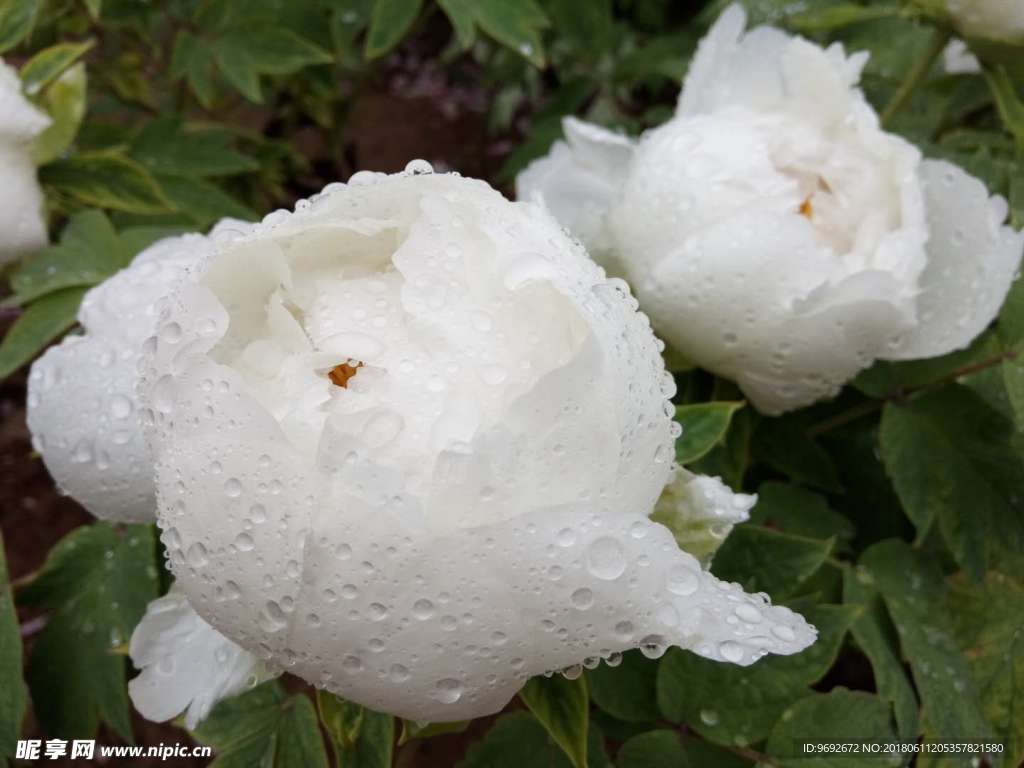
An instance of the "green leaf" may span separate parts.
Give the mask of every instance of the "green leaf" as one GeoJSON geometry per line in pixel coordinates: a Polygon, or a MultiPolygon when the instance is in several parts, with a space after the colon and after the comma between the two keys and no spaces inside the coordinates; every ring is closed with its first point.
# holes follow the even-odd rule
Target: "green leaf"
{"type": "Polygon", "coordinates": [[[88,40],[81,43],[61,43],[47,48],[37,53],[21,67],[20,76],[25,93],[31,97],[35,96],[54,81],[77,61],[82,56],[94,46],[94,40],[88,40]]]}
{"type": "Polygon", "coordinates": [[[26,708],[27,700],[25,686],[22,680],[22,646],[18,619],[14,607],[5,559],[3,538],[0,534],[0,680],[4,681],[0,689],[0,764],[4,763],[6,758],[13,758],[26,708]]]}
{"type": "Polygon", "coordinates": [[[1013,444],[1014,425],[964,385],[949,385],[905,404],[887,403],[881,420],[880,441],[885,466],[906,511],[917,529],[919,541],[927,534],[935,520],[958,563],[978,579],[984,571],[993,551],[1020,548],[1024,542],[1024,527],[1016,510],[1019,491],[1024,485],[1024,465],[1013,444]]]}
{"type": "Polygon", "coordinates": [[[986,68],[985,75],[996,102],[999,113],[1006,128],[1014,137],[1020,150],[1024,152],[1024,102],[1021,98],[1014,83],[1004,67],[986,68]]]}
{"type": "Polygon", "coordinates": [[[876,696],[862,691],[851,691],[840,687],[825,693],[815,693],[799,700],[786,709],[769,735],[765,749],[773,763],[785,768],[875,768],[879,763],[879,755],[863,754],[855,756],[839,756],[835,755],[809,756],[801,748],[801,742],[865,742],[892,743],[895,739],[888,705],[876,696]]]}
{"type": "Polygon", "coordinates": [[[270,24],[247,24],[233,28],[220,37],[217,43],[218,47],[225,45],[237,50],[244,50],[248,52],[248,60],[254,71],[260,74],[269,74],[280,75],[290,74],[310,65],[330,63],[333,59],[329,52],[283,27],[270,24]]]}
{"type": "Polygon", "coordinates": [[[265,768],[327,768],[328,762],[314,706],[306,695],[287,696],[278,681],[270,681],[240,696],[221,702],[193,734],[197,740],[214,748],[217,755],[210,768],[249,768],[256,765],[265,768]]]}
{"type": "Polygon", "coordinates": [[[710,402],[688,405],[676,406],[676,419],[684,429],[676,442],[676,460],[681,464],[688,464],[699,459],[705,455],[725,437],[734,413],[746,404],[743,402],[710,402]]]}
{"type": "Polygon", "coordinates": [[[628,722],[652,722],[658,720],[659,714],[656,703],[656,686],[658,663],[645,657],[636,649],[623,654],[619,665],[615,667],[604,664],[586,672],[590,696],[596,705],[615,718],[628,722]]]}
{"type": "MultiPolygon", "coordinates": [[[[574,768],[566,754],[552,739],[537,719],[527,712],[519,711],[500,716],[484,737],[470,746],[457,768],[523,768],[535,766],[546,768],[574,768]]],[[[612,768],[603,749],[603,737],[592,725],[589,729],[587,768],[612,768]]]]}
{"type": "Polygon", "coordinates": [[[41,571],[18,595],[19,603],[49,610],[48,622],[34,642],[28,665],[28,678],[35,714],[48,734],[65,738],[93,738],[102,721],[128,742],[131,738],[125,657],[114,650],[126,644],[149,602],[157,596],[156,542],[152,526],[140,525],[116,527],[105,522],[74,529],[51,550],[41,571]]]}
{"type": "Polygon", "coordinates": [[[37,101],[37,105],[47,113],[52,123],[40,134],[32,140],[32,159],[38,165],[49,163],[64,153],[71,145],[78,133],[86,111],[87,77],[84,63],[79,63],[72,66],[44,90],[37,101]]]}
{"type": "Polygon", "coordinates": [[[921,701],[926,737],[976,739],[991,738],[991,730],[984,718],[977,688],[964,655],[957,646],[943,605],[944,593],[943,576],[936,564],[923,553],[898,540],[890,540],[874,545],[862,554],[857,575],[866,585],[877,589],[882,596],[898,632],[904,657],[909,662],[921,701]]]}
{"type": "Polygon", "coordinates": [[[407,720],[402,720],[401,734],[398,741],[398,746],[402,746],[410,741],[418,739],[428,739],[439,735],[461,733],[467,729],[472,721],[460,721],[436,723],[420,724],[407,720]]]}
{"type": "Polygon", "coordinates": [[[818,640],[806,650],[790,656],[768,657],[748,667],[741,667],[709,660],[679,649],[670,649],[660,664],[657,682],[658,705],[665,718],[674,723],[684,722],[710,741],[727,746],[750,745],[764,738],[785,709],[796,697],[809,692],[808,687],[823,677],[834,662],[856,610],[846,606],[818,605],[802,611],[808,620],[818,627],[818,640]]]}
{"type": "Polygon", "coordinates": [[[465,51],[471,47],[476,37],[476,26],[475,15],[471,5],[463,0],[438,0],[438,4],[447,16],[453,28],[460,47],[465,51]]]}
{"type": "Polygon", "coordinates": [[[59,244],[50,246],[42,250],[13,273],[10,282],[19,304],[63,288],[95,285],[127,264],[133,254],[125,253],[120,239],[105,215],[98,211],[83,211],[73,216],[62,231],[59,244]]]}
{"type": "Polygon", "coordinates": [[[859,606],[860,612],[851,625],[851,633],[872,666],[876,688],[880,697],[892,703],[900,739],[910,742],[916,739],[919,731],[918,700],[899,656],[899,639],[878,593],[853,575],[852,569],[844,569],[844,604],[859,606]]]}
{"type": "Polygon", "coordinates": [[[218,67],[226,80],[247,99],[255,103],[262,103],[263,99],[258,68],[252,52],[245,41],[235,37],[225,37],[214,41],[213,53],[218,67]]]}
{"type": "Polygon", "coordinates": [[[168,212],[171,207],[152,175],[141,165],[125,156],[111,151],[78,154],[55,162],[40,169],[40,179],[44,184],[76,199],[85,205],[143,214],[168,212]]]}
{"type": "Polygon", "coordinates": [[[956,640],[964,654],[976,685],[984,714],[1006,747],[1002,764],[1008,768],[1024,763],[1024,719],[1021,715],[1024,693],[1024,581],[997,571],[990,571],[982,583],[974,583],[960,575],[949,580],[944,603],[944,615],[948,616],[956,640]]]}
{"type": "Polygon", "coordinates": [[[785,22],[788,27],[806,33],[827,32],[854,24],[881,19],[906,17],[914,15],[906,7],[897,5],[881,6],[868,6],[845,3],[807,11],[787,16],[785,22]]]}
{"type": "Polygon", "coordinates": [[[259,163],[253,158],[234,150],[231,145],[232,138],[228,131],[190,128],[174,118],[163,118],[148,123],[132,140],[130,151],[132,157],[155,173],[162,173],[179,176],[195,176],[199,177],[224,176],[259,170],[259,163]]]}
{"type": "Polygon", "coordinates": [[[320,719],[329,736],[337,747],[347,750],[352,749],[358,740],[364,719],[364,707],[323,690],[317,688],[316,695],[317,707],[320,719]]]}
{"type": "Polygon", "coordinates": [[[838,492],[842,490],[835,465],[828,453],[813,439],[806,434],[802,423],[792,418],[765,420],[755,433],[752,448],[754,457],[781,472],[796,482],[813,486],[825,491],[838,492]]]}
{"type": "Polygon", "coordinates": [[[654,730],[633,737],[624,743],[618,752],[617,761],[618,768],[703,768],[710,766],[717,768],[748,768],[750,764],[747,760],[733,753],[693,737],[683,739],[678,732],[667,730],[654,730]]]}
{"type": "Polygon", "coordinates": [[[570,681],[559,673],[549,678],[536,677],[529,680],[518,695],[550,735],[569,757],[575,768],[586,768],[588,739],[589,707],[586,679],[582,676],[570,681]]]}
{"type": "Polygon", "coordinates": [[[553,24],[560,34],[575,45],[581,57],[593,59],[598,57],[608,45],[612,24],[612,4],[610,0],[591,0],[581,3],[576,0],[549,0],[547,7],[551,15],[553,24]]]}
{"type": "Polygon", "coordinates": [[[339,768],[390,768],[392,763],[394,735],[394,720],[392,716],[373,711],[324,691],[317,689],[316,696],[320,719],[331,741],[339,768]]]}
{"type": "Polygon", "coordinates": [[[800,585],[818,571],[832,552],[834,539],[817,539],[785,533],[754,525],[744,524],[735,528],[716,553],[712,565],[712,570],[718,578],[739,583],[749,592],[765,591],[777,601],[794,593],[800,585]]]}
{"type": "Polygon", "coordinates": [[[31,304],[12,325],[0,344],[0,380],[31,360],[49,343],[74,325],[78,307],[87,288],[82,287],[62,289],[49,294],[31,304]]]}
{"type": "Polygon", "coordinates": [[[536,66],[543,68],[545,61],[540,33],[549,23],[547,17],[539,5],[533,0],[437,0],[455,27],[460,39],[464,41],[468,37],[469,19],[493,39],[517,52],[536,66]]]}
{"type": "Polygon", "coordinates": [[[180,30],[175,41],[170,67],[170,74],[175,79],[186,79],[192,91],[202,106],[208,109],[213,107],[216,91],[213,81],[214,57],[212,50],[197,37],[184,30],[180,30]]]}
{"type": "Polygon", "coordinates": [[[153,174],[165,197],[194,223],[197,229],[205,229],[220,219],[226,217],[252,221],[257,218],[256,213],[215,184],[205,179],[161,173],[153,174]]]}
{"type": "Polygon", "coordinates": [[[4,53],[16,46],[30,34],[35,23],[36,17],[40,4],[38,0],[3,0],[0,4],[0,53],[4,53]]]}
{"type": "Polygon", "coordinates": [[[370,59],[378,58],[388,52],[400,42],[418,17],[422,4],[422,0],[375,0],[369,28],[365,42],[365,58],[370,59]]]}
{"type": "Polygon", "coordinates": [[[835,538],[839,541],[848,543],[856,533],[854,526],[846,517],[831,509],[824,496],[801,487],[775,482],[766,482],[757,489],[758,501],[751,513],[751,523],[775,529],[787,533],[815,539],[835,538]]]}

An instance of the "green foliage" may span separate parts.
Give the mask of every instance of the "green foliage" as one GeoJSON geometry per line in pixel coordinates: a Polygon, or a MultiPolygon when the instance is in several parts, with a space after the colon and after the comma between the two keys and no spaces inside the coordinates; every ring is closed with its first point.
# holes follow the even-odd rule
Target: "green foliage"
{"type": "Polygon", "coordinates": [[[935,522],[958,563],[977,579],[981,577],[994,553],[1007,548],[1018,551],[1024,540],[1024,524],[1020,519],[1018,493],[1024,485],[1024,466],[1014,444],[1015,425],[965,386],[951,385],[902,405],[891,403],[885,407],[879,436],[885,464],[907,513],[917,529],[919,539],[924,539],[935,522]]]}
{"type": "Polygon", "coordinates": [[[751,745],[764,739],[787,707],[797,698],[809,693],[809,686],[824,676],[835,660],[855,612],[850,607],[831,605],[816,605],[803,612],[819,631],[818,641],[807,650],[793,656],[767,658],[749,667],[738,667],[708,660],[686,651],[671,649],[659,666],[657,682],[658,705],[664,717],[672,723],[684,723],[708,740],[724,746],[751,745]]]}
{"type": "Polygon", "coordinates": [[[48,734],[65,738],[93,738],[102,722],[127,741],[132,741],[126,681],[126,661],[121,652],[149,602],[157,596],[157,570],[155,538],[151,526],[128,526],[117,528],[104,522],[74,530],[54,547],[40,572],[16,595],[20,604],[49,612],[46,625],[34,642],[28,664],[27,676],[35,714],[48,734]]]}
{"type": "Polygon", "coordinates": [[[745,404],[741,402],[712,402],[678,406],[676,410],[676,420],[684,430],[676,442],[676,460],[681,464],[688,464],[702,458],[725,437],[734,413],[745,404]]]}
{"type": "MultiPolygon", "coordinates": [[[[529,713],[520,711],[502,715],[481,739],[471,746],[463,759],[457,764],[457,768],[519,768],[536,765],[548,768],[576,768],[564,751],[560,748],[540,722],[529,713]]],[[[591,768],[612,768],[605,752],[601,735],[596,728],[591,727],[589,732],[586,767],[591,768]]]]}
{"type": "Polygon", "coordinates": [[[589,705],[586,678],[581,676],[572,681],[558,674],[549,678],[537,677],[530,680],[520,692],[519,696],[553,739],[569,757],[574,768],[586,768],[589,724],[589,705]]]}
{"type": "Polygon", "coordinates": [[[394,735],[394,720],[392,716],[372,711],[319,689],[316,693],[317,707],[321,722],[330,740],[338,768],[388,768],[392,763],[394,735]]]}
{"type": "MultiPolygon", "coordinates": [[[[465,768],[717,766],[882,765],[875,759],[804,757],[794,751],[797,740],[995,738],[1007,744],[1000,768],[1024,762],[1024,623],[1024,282],[1017,280],[995,325],[964,350],[928,360],[874,364],[832,401],[780,417],[765,417],[741,402],[738,388],[665,351],[678,383],[676,461],[760,498],[748,522],[737,526],[714,555],[713,574],[790,606],[818,626],[819,640],[805,652],[738,668],[674,649],[658,660],[628,650],[616,667],[603,663],[572,682],[559,676],[530,680],[517,703],[490,722],[402,723],[324,692],[297,693],[297,680],[267,684],[221,704],[194,735],[216,749],[217,766],[385,766],[457,763],[465,768]]],[[[224,216],[252,220],[364,168],[424,146],[465,173],[437,136],[474,145],[465,162],[508,191],[516,173],[562,136],[562,119],[573,114],[634,136],[667,119],[701,34],[730,0],[674,4],[668,0],[196,0],[0,0],[0,52],[18,71],[25,96],[53,121],[30,148],[44,188],[52,244],[4,268],[3,312],[14,317],[0,346],[0,379],[18,370],[74,325],[81,297],[160,236],[207,229],[224,216]],[[425,117],[405,133],[385,130],[404,121],[411,104],[425,117]]],[[[949,76],[935,53],[951,31],[943,0],[743,0],[753,23],[774,23],[823,43],[871,52],[862,80],[863,93],[892,129],[930,156],[956,162],[1007,199],[1014,224],[1024,226],[1024,75],[1020,47],[970,39],[984,72],[949,76]]],[[[54,737],[93,736],[101,726],[121,739],[131,739],[123,647],[158,583],[157,545],[151,528],[96,524],[81,528],[55,547],[41,572],[16,592],[22,611],[47,623],[31,640],[27,674],[34,720],[54,737]]],[[[18,623],[0,557],[0,762],[11,753],[26,707],[18,623]]]]}
{"type": "Polygon", "coordinates": [[[0,764],[14,756],[16,743],[19,737],[27,701],[25,686],[22,680],[22,644],[7,571],[3,539],[0,535],[0,678],[4,683],[0,690],[0,764]]]}
{"type": "Polygon", "coordinates": [[[247,768],[258,765],[270,768],[327,768],[328,761],[317,719],[316,709],[308,697],[300,694],[288,696],[278,682],[271,681],[235,698],[221,702],[193,734],[202,743],[212,746],[216,751],[216,758],[210,765],[216,768],[247,768]]]}

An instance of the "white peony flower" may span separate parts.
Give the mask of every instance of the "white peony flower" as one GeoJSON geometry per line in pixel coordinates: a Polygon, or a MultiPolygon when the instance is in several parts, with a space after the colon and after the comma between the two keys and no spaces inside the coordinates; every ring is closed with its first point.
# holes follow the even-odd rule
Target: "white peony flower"
{"type": "Polygon", "coordinates": [[[36,169],[30,154],[31,141],[50,125],[50,119],[22,96],[20,80],[16,71],[0,60],[0,158],[0,265],[44,246],[47,242],[47,230],[44,218],[43,195],[36,177],[36,169]]]}
{"type": "MultiPolygon", "coordinates": [[[[146,522],[156,518],[152,461],[138,421],[137,368],[143,343],[154,334],[156,319],[154,304],[201,259],[210,246],[209,239],[196,233],[161,239],[138,254],[130,265],[86,293],[77,318],[85,333],[69,336],[49,350],[32,365],[28,382],[27,421],[35,446],[58,485],[97,517],[108,520],[146,522]]],[[[225,219],[211,233],[244,229],[247,223],[225,219]]]]}
{"type": "MultiPolygon", "coordinates": [[[[674,384],[660,361],[660,346],[622,281],[610,280],[539,206],[510,203],[483,182],[429,172],[417,161],[404,175],[360,174],[288,212],[277,212],[232,242],[219,243],[204,261],[198,283],[183,283],[164,305],[155,339],[145,348],[142,391],[148,393],[160,523],[178,587],[204,622],[267,663],[366,706],[419,721],[453,721],[498,711],[531,675],[597,661],[638,646],[655,655],[674,643],[710,658],[746,665],[767,653],[794,653],[814,641],[815,631],[793,612],[717,580],[648,517],[672,470],[674,384]]],[[[155,712],[156,686],[137,686],[132,694],[142,712],[155,712]]],[[[153,629],[148,617],[136,632],[170,637],[174,626],[153,629]]],[[[209,699],[196,689],[176,702],[209,699]]]]}
{"type": "Polygon", "coordinates": [[[1024,4],[1019,0],[946,0],[947,9],[959,31],[965,36],[983,38],[1014,44],[1024,44],[1024,4]]]}
{"type": "Polygon", "coordinates": [[[689,359],[736,382],[760,410],[775,414],[834,395],[843,384],[877,358],[895,360],[937,356],[965,346],[996,316],[1020,261],[1024,236],[1002,226],[1008,207],[1002,198],[989,198],[983,184],[949,162],[923,161],[913,145],[880,129],[877,116],[856,86],[867,53],[846,55],[838,43],[826,49],[766,26],[745,33],[745,12],[732,5],[703,40],[690,68],[674,118],[634,142],[627,162],[623,137],[570,118],[565,122],[566,140],[517,179],[518,197],[543,201],[568,227],[587,221],[575,234],[612,251],[660,333],[689,359]],[[608,203],[603,221],[594,209],[597,201],[608,203]],[[569,198],[562,191],[576,187],[589,190],[569,198]]]}

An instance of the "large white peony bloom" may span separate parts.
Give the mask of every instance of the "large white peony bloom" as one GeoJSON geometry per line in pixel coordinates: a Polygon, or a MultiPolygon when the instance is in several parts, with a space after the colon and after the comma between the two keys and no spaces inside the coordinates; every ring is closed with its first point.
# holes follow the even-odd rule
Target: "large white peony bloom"
{"type": "Polygon", "coordinates": [[[966,36],[983,38],[1015,44],[1024,44],[1024,4],[1019,0],[946,0],[947,9],[959,31],[966,36]]]}
{"type": "MultiPolygon", "coordinates": [[[[148,392],[160,523],[178,588],[204,622],[253,655],[229,675],[236,682],[260,660],[369,707],[420,721],[458,720],[498,711],[531,675],[597,661],[636,646],[657,654],[673,643],[719,661],[748,664],[767,653],[795,653],[814,641],[815,631],[794,613],[715,578],[648,517],[673,470],[673,388],[649,325],[621,281],[610,280],[541,208],[509,202],[481,181],[423,172],[419,162],[403,175],[360,174],[216,247],[200,266],[199,282],[184,282],[162,308],[157,334],[144,353],[142,391],[148,392]]],[[[178,622],[165,620],[179,602],[143,619],[132,652],[147,677],[174,669],[176,707],[155,702],[162,686],[140,682],[131,693],[144,714],[210,701],[208,686],[234,687],[208,678],[210,637],[187,611],[178,622]],[[176,639],[185,633],[196,652],[182,652],[176,639]]]]}
{"type": "MultiPolygon", "coordinates": [[[[194,233],[160,240],[138,254],[129,266],[86,293],[77,316],[84,333],[70,335],[34,363],[28,379],[27,420],[35,446],[58,485],[97,517],[109,520],[143,522],[156,519],[152,461],[141,430],[137,400],[138,364],[143,343],[155,333],[155,304],[209,251],[210,239],[194,233]]],[[[226,219],[216,226],[211,236],[248,227],[242,222],[226,219]]]]}
{"type": "Polygon", "coordinates": [[[50,119],[22,96],[20,80],[16,71],[0,60],[0,158],[0,265],[44,246],[47,241],[47,231],[44,217],[43,196],[36,177],[36,169],[30,154],[31,140],[50,125],[50,119]]]}
{"type": "Polygon", "coordinates": [[[846,55],[838,43],[826,49],[766,26],[745,33],[745,12],[732,5],[702,41],[686,80],[674,119],[634,141],[573,119],[565,121],[566,140],[519,175],[519,198],[541,200],[612,269],[623,270],[659,332],[693,362],[735,380],[760,411],[778,413],[828,397],[875,359],[897,360],[937,356],[965,346],[996,316],[1020,261],[1024,236],[1002,226],[1008,207],[1002,198],[989,198],[983,184],[949,162],[923,161],[913,145],[880,129],[877,116],[855,85],[868,54],[846,55]]]}

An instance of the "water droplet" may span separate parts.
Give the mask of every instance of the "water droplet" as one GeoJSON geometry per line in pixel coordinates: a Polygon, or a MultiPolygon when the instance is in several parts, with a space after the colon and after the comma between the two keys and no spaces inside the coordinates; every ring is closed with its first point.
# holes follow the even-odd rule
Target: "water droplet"
{"type": "Polygon", "coordinates": [[[186,555],[186,559],[189,565],[194,568],[200,568],[208,563],[208,555],[205,547],[201,542],[196,542],[189,547],[186,555]]]}
{"type": "Polygon", "coordinates": [[[124,419],[131,415],[133,408],[131,400],[123,395],[114,395],[111,399],[109,405],[109,409],[112,417],[116,419],[124,419]]]}
{"type": "Polygon", "coordinates": [[[432,617],[435,611],[433,603],[429,600],[425,599],[419,599],[414,604],[412,610],[413,616],[420,620],[426,620],[432,617]]]}
{"type": "Polygon", "coordinates": [[[668,590],[675,595],[686,596],[693,594],[698,589],[699,583],[699,577],[693,570],[686,566],[680,565],[674,567],[669,571],[666,585],[668,590]]]}
{"type": "Polygon", "coordinates": [[[245,552],[253,550],[255,546],[254,540],[250,534],[242,532],[236,537],[234,543],[235,547],[240,551],[245,552]]]}
{"type": "Polygon", "coordinates": [[[580,610],[585,610],[590,608],[594,602],[593,592],[589,589],[585,588],[580,588],[573,592],[571,596],[571,600],[574,607],[580,610]]]}
{"type": "Polygon", "coordinates": [[[440,702],[449,704],[457,702],[461,697],[463,688],[461,683],[457,680],[452,678],[445,678],[438,681],[435,685],[431,695],[436,700],[440,702]]]}
{"type": "Polygon", "coordinates": [[[719,645],[719,651],[723,659],[733,663],[737,663],[741,661],[743,657],[743,647],[734,641],[725,641],[719,645]]]}
{"type": "Polygon", "coordinates": [[[230,498],[236,498],[242,494],[242,484],[235,478],[229,478],[224,485],[224,493],[230,498]]]}
{"type": "Polygon", "coordinates": [[[587,553],[587,563],[588,569],[595,577],[606,580],[613,580],[622,575],[626,567],[626,562],[621,542],[611,537],[600,537],[591,543],[587,553]]]}

